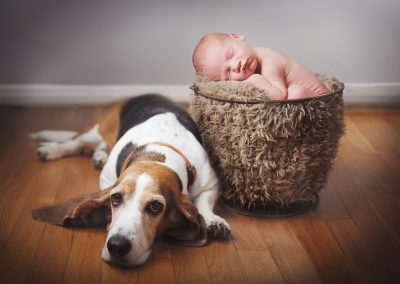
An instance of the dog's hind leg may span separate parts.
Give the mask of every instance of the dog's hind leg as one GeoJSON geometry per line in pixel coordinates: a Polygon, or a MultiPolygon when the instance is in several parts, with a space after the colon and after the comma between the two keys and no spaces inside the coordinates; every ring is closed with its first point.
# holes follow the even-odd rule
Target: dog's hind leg
{"type": "Polygon", "coordinates": [[[53,141],[40,143],[37,148],[37,154],[39,159],[45,161],[54,160],[62,158],[68,156],[93,153],[93,162],[97,168],[101,168],[107,160],[108,156],[108,150],[103,138],[98,130],[99,126],[96,125],[88,131],[76,137],[76,138],[61,142],[57,142],[53,141]]]}
{"type": "Polygon", "coordinates": [[[55,130],[43,130],[33,133],[29,134],[29,137],[35,140],[40,141],[47,141],[62,142],[67,141],[72,139],[78,135],[78,132],[73,131],[55,130]]]}
{"type": "Polygon", "coordinates": [[[102,168],[108,158],[109,151],[115,143],[119,127],[119,115],[121,108],[125,105],[123,100],[112,105],[100,115],[92,120],[93,121],[86,126],[84,128],[79,136],[76,132],[68,131],[57,131],[49,130],[41,131],[31,134],[30,137],[36,140],[47,141],[39,144],[36,151],[39,159],[45,161],[59,159],[67,156],[85,154],[92,154],[92,161],[96,168],[102,168]]]}
{"type": "Polygon", "coordinates": [[[100,170],[100,168],[101,170],[107,161],[109,156],[110,150],[107,146],[104,140],[98,144],[98,145],[95,149],[92,156],[92,162],[95,167],[100,170]]]}

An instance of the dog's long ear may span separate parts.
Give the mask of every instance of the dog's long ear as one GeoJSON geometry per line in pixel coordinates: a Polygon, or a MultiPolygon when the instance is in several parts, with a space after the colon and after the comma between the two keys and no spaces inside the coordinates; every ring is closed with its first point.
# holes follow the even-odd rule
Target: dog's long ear
{"type": "Polygon", "coordinates": [[[205,222],[201,214],[199,214],[197,209],[187,196],[180,194],[175,201],[174,207],[170,211],[166,217],[166,221],[169,223],[164,234],[167,240],[174,243],[186,246],[202,246],[206,244],[207,240],[207,230],[205,222]]]}
{"type": "Polygon", "coordinates": [[[88,227],[106,225],[108,221],[110,221],[111,214],[109,196],[111,188],[97,192],[79,196],[69,200],[61,204],[40,208],[32,211],[32,215],[35,220],[43,223],[61,226],[88,227]]]}

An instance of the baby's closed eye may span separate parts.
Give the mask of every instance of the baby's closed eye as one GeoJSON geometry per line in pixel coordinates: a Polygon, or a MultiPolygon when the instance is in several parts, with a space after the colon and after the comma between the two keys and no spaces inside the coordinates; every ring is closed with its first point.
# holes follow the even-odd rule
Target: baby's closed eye
{"type": "Polygon", "coordinates": [[[231,48],[231,50],[230,59],[234,57],[235,53],[233,48],[231,48]]]}
{"type": "Polygon", "coordinates": [[[232,59],[234,55],[234,50],[235,49],[232,48],[228,49],[225,55],[226,60],[232,59]]]}

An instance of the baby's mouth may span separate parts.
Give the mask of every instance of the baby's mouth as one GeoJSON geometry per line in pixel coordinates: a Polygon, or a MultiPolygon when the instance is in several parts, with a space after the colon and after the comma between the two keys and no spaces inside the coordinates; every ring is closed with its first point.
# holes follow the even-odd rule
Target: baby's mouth
{"type": "Polygon", "coordinates": [[[244,72],[246,71],[246,67],[247,59],[244,63],[240,62],[240,69],[243,73],[244,72]]]}
{"type": "Polygon", "coordinates": [[[246,72],[250,63],[250,59],[246,59],[244,63],[243,64],[241,70],[242,68],[242,72],[246,72]]]}

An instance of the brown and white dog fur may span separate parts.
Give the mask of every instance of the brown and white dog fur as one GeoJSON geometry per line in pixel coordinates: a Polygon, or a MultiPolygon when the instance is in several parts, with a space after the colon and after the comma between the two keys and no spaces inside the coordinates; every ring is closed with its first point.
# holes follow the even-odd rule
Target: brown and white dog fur
{"type": "Polygon", "coordinates": [[[100,178],[100,191],[87,195],[77,197],[64,203],[34,210],[32,215],[36,220],[54,225],[69,226],[94,226],[108,224],[108,234],[102,255],[103,259],[110,263],[125,266],[135,266],[143,264],[148,258],[155,238],[163,237],[180,244],[192,246],[200,246],[206,244],[207,236],[220,237],[228,237],[230,232],[229,224],[221,217],[213,213],[213,208],[218,197],[218,182],[217,177],[201,144],[201,139],[195,124],[185,111],[164,97],[157,95],[145,95],[123,102],[117,103],[99,117],[93,124],[80,134],[62,131],[42,131],[32,134],[32,138],[47,141],[39,144],[37,150],[38,157],[42,160],[51,160],[92,151],[92,160],[97,167],[102,167],[100,178]]]}

